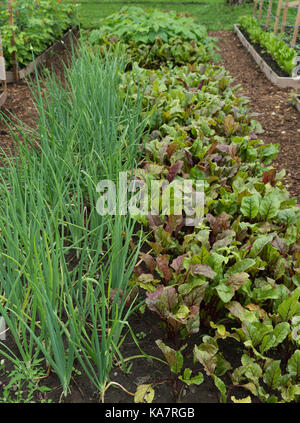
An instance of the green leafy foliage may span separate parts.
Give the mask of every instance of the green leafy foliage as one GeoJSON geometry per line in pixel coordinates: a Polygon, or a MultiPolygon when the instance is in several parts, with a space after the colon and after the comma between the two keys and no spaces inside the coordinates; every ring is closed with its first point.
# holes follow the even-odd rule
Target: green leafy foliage
{"type": "Polygon", "coordinates": [[[155,219],[140,215],[140,221],[149,226],[154,238],[148,242],[152,250],[146,255],[141,255],[142,262],[131,282],[147,290],[147,306],[164,320],[171,331],[179,331],[183,337],[197,332],[200,325],[209,325],[209,319],[226,318],[223,305],[237,299],[247,302],[265,302],[268,310],[273,311],[272,301],[278,301],[287,293],[282,286],[295,287],[297,260],[292,247],[299,237],[297,226],[285,224],[290,217],[292,222],[298,222],[300,213],[282,183],[283,173],[277,174],[274,168],[269,167],[270,149],[258,138],[253,138],[253,126],[260,133],[260,127],[250,118],[243,98],[235,96],[233,88],[223,82],[228,77],[224,71],[208,65],[191,65],[153,71],[142,69],[134,64],[134,69],[123,77],[123,89],[130,87],[137,93],[139,86],[145,86],[145,109],[152,108],[153,112],[150,128],[150,136],[145,146],[146,165],[138,170],[138,177],[146,184],[153,180],[169,179],[172,168],[172,183],[186,178],[205,179],[204,190],[206,199],[203,222],[189,231],[184,222],[184,217],[166,216],[162,212],[155,219]],[[199,86],[204,81],[201,89],[190,90],[199,86]]]}
{"type": "MultiPolygon", "coordinates": [[[[15,361],[13,369],[9,371],[5,369],[5,359],[0,362],[0,376],[6,375],[8,378],[8,384],[1,383],[0,390],[0,403],[33,403],[38,401],[39,396],[44,396],[46,399],[47,392],[52,390],[51,389],[40,384],[40,380],[45,377],[45,373],[41,365],[41,360],[36,360],[31,364],[26,366],[26,364],[20,361],[15,361]],[[3,361],[4,365],[1,365],[3,361]]],[[[46,402],[50,403],[52,401],[44,399],[42,402],[46,403],[46,402]]]]}
{"type": "Polygon", "coordinates": [[[207,32],[205,27],[196,23],[192,17],[187,17],[183,14],[177,14],[174,12],[165,12],[153,9],[145,10],[138,7],[123,7],[120,12],[115,13],[103,20],[100,24],[100,28],[93,30],[85,35],[90,45],[95,46],[101,46],[101,49],[109,48],[113,50],[117,44],[121,43],[132,61],[146,68],[157,68],[166,63],[171,66],[175,64],[180,65],[196,62],[203,63],[217,57],[214,51],[215,47],[212,38],[208,36],[207,32]]]}
{"type": "Polygon", "coordinates": [[[258,20],[253,17],[249,16],[243,16],[239,18],[239,24],[248,34],[252,42],[258,44],[266,50],[273,58],[284,71],[290,76],[292,75],[292,72],[295,66],[295,59],[297,54],[295,50],[291,47],[290,47],[282,40],[278,36],[271,32],[267,32],[262,29],[260,25],[258,20]]]}
{"type": "Polygon", "coordinates": [[[12,53],[16,50],[19,67],[23,67],[32,61],[33,55],[38,56],[57,39],[62,36],[65,31],[76,23],[76,8],[74,4],[55,0],[37,0],[28,2],[27,0],[15,0],[13,3],[14,19],[14,26],[9,26],[9,14],[7,10],[7,2],[2,2],[0,6],[0,13],[1,33],[4,55],[8,70],[12,65],[12,53]],[[11,43],[13,32],[15,33],[15,47],[11,43]]]}
{"type": "MultiPolygon", "coordinates": [[[[176,351],[173,349],[164,344],[161,340],[157,340],[156,343],[163,353],[170,367],[170,370],[176,374],[180,373],[181,370],[183,365],[183,357],[181,353],[181,351],[176,351]]],[[[182,350],[184,347],[180,349],[182,350]]]]}
{"type": "MultiPolygon", "coordinates": [[[[231,85],[232,81],[224,69],[196,61],[183,66],[160,67],[148,65],[150,71],[133,62],[131,70],[122,76],[122,87],[126,90],[131,89],[133,98],[142,88],[145,93],[144,108],[153,112],[148,122],[149,134],[145,141],[144,161],[138,172],[138,177],[145,185],[162,180],[172,184],[187,179],[203,182],[205,201],[202,221],[191,228],[185,225],[185,215],[166,215],[161,208],[158,216],[139,215],[139,222],[151,232],[148,254],[143,253],[131,281],[133,286],[137,285],[146,291],[146,305],[163,319],[170,340],[179,337],[184,343],[192,335],[203,331],[210,334],[213,327],[216,336],[204,335],[202,344],[194,346],[194,361],[201,364],[207,376],[211,378],[219,393],[219,401],[226,402],[234,386],[240,385],[263,402],[293,401],[297,399],[297,355],[294,350],[299,344],[299,299],[298,290],[300,261],[299,257],[300,213],[296,199],[290,198],[283,183],[284,171],[278,172],[270,165],[278,152],[277,145],[267,145],[260,139],[261,127],[253,118],[243,97],[237,96],[238,88],[231,85]],[[241,366],[231,370],[231,365],[223,358],[218,345],[220,339],[233,339],[241,344],[245,353],[241,357],[241,366]],[[273,355],[284,350],[288,360],[274,360],[273,355]],[[233,386],[228,390],[224,378],[226,374],[232,378],[233,386]],[[229,320],[230,326],[220,324],[229,320]]],[[[178,379],[188,384],[191,374],[189,369],[178,379]]],[[[181,355],[178,364],[182,365],[181,355]]]]}
{"type": "MultiPolygon", "coordinates": [[[[211,380],[220,401],[249,402],[254,395],[263,403],[299,401],[300,277],[300,210],[283,185],[284,171],[278,173],[271,165],[278,151],[278,145],[266,145],[260,137],[263,130],[250,111],[246,99],[238,95],[239,89],[225,70],[212,64],[211,43],[204,31],[181,17],[153,12],[151,21],[138,9],[126,9],[110,18],[102,29],[89,35],[91,47],[71,73],[72,93],[61,91],[53,82],[46,105],[40,94],[41,137],[44,156],[32,155],[30,150],[21,147],[22,166],[16,168],[9,161],[10,178],[5,167],[1,169],[2,193],[6,201],[1,204],[1,313],[13,335],[24,361],[36,354],[42,354],[61,379],[65,392],[71,379],[73,360],[77,358],[97,389],[104,391],[114,356],[121,354],[119,348],[122,330],[131,311],[128,307],[128,290],[140,288],[145,294],[145,306],[160,317],[167,336],[155,341],[170,370],[170,379],[178,397],[181,391],[177,384],[199,386],[207,378],[211,380]],[[100,172],[113,180],[119,170],[132,170],[140,159],[140,166],[133,172],[145,187],[154,182],[172,186],[186,179],[202,183],[205,199],[202,219],[192,226],[186,224],[186,213],[177,214],[174,204],[170,215],[162,208],[160,197],[149,199],[159,206],[159,214],[139,214],[136,219],[148,236],[139,263],[135,265],[140,245],[130,253],[134,224],[117,218],[100,220],[91,206],[95,200],[95,182],[100,172]],[[238,362],[233,365],[222,353],[222,344],[228,341],[239,347],[238,362]],[[109,50],[126,53],[127,67],[112,55],[106,66],[98,59],[100,45],[100,55],[109,50]],[[192,347],[194,369],[184,366],[190,339],[197,339],[192,347]],[[70,272],[65,258],[72,248],[76,251],[77,264],[70,272]],[[231,393],[237,386],[252,396],[238,400],[231,393]],[[29,204],[42,224],[31,219],[27,222],[29,204]],[[194,50],[189,59],[183,51],[188,44],[194,50]],[[54,212],[48,217],[44,205],[52,204],[54,212]],[[36,313],[39,318],[40,337],[36,336],[36,313]],[[78,211],[70,207],[75,202],[81,205],[78,211]],[[85,114],[87,98],[92,105],[85,114]],[[85,318],[92,323],[86,331],[85,318]],[[22,276],[24,290],[18,288],[22,276]],[[64,350],[64,343],[68,343],[68,356],[64,350]],[[143,56],[142,49],[154,54],[143,56]],[[59,112],[52,114],[53,103],[59,112]],[[32,232],[44,235],[31,238],[32,232]],[[91,212],[85,222],[86,208],[91,212]],[[98,154],[100,138],[102,155],[98,154]],[[24,187],[24,178],[31,183],[24,187]],[[30,188],[31,197],[24,192],[30,188]],[[14,231],[14,240],[8,227],[14,231]],[[92,153],[98,160],[91,160],[92,153]]],[[[134,401],[153,402],[155,383],[138,386],[134,401]]],[[[172,203],[182,195],[179,188],[172,193],[172,203]]]]}
{"type": "Polygon", "coordinates": [[[207,34],[205,27],[197,24],[192,17],[187,17],[183,15],[179,15],[172,11],[166,13],[156,9],[145,10],[139,7],[124,7],[117,13],[111,15],[100,22],[100,29],[92,32],[90,37],[107,38],[117,36],[122,39],[125,43],[133,42],[146,44],[153,43],[157,37],[167,43],[175,36],[185,41],[196,41],[201,42],[206,40],[207,34]]]}

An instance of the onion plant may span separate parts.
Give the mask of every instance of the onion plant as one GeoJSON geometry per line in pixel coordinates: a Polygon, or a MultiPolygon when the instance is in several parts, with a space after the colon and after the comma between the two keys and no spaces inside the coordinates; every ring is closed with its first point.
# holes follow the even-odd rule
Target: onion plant
{"type": "MultiPolygon", "coordinates": [[[[105,179],[117,181],[119,172],[135,169],[138,165],[146,119],[142,120],[142,93],[134,99],[120,91],[120,74],[127,64],[120,52],[103,56],[81,49],[72,58],[72,66],[64,71],[64,80],[60,80],[49,74],[43,82],[37,78],[32,90],[38,115],[35,129],[30,129],[19,123],[17,131],[10,131],[16,145],[14,157],[1,153],[0,174],[0,311],[16,343],[22,360],[29,366],[36,357],[43,356],[59,377],[65,394],[67,394],[76,357],[97,388],[102,391],[108,381],[114,355],[119,353],[118,347],[123,329],[132,307],[126,308],[129,277],[136,262],[141,243],[140,239],[133,250],[131,239],[134,233],[134,220],[129,216],[110,215],[100,216],[96,210],[97,195],[96,187],[99,181],[105,179]]],[[[3,343],[2,353],[6,358],[11,356],[3,343]]]]}

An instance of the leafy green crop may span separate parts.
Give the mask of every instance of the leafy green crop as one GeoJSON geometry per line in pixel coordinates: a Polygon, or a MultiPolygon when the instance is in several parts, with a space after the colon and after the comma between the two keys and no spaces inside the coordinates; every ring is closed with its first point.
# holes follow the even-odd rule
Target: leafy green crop
{"type": "MultiPolygon", "coordinates": [[[[258,135],[262,132],[261,126],[251,117],[245,98],[236,95],[238,88],[232,87],[230,78],[224,69],[208,64],[196,64],[171,68],[163,67],[157,70],[145,70],[134,64],[132,71],[124,75],[122,87],[127,92],[131,87],[133,99],[143,86],[145,94],[144,103],[145,111],[152,108],[152,117],[148,122],[150,134],[146,139],[144,163],[137,173],[138,179],[148,186],[153,180],[180,181],[186,179],[203,180],[205,197],[204,220],[192,229],[184,225],[184,216],[165,215],[161,209],[159,216],[140,215],[139,220],[153,234],[148,242],[150,251],[141,254],[141,263],[136,269],[131,282],[145,290],[147,307],[161,318],[173,345],[182,346],[192,334],[211,332],[211,327],[216,329],[216,336],[194,348],[195,360],[200,362],[218,389],[221,401],[227,401],[228,391],[221,377],[230,371],[231,365],[223,359],[217,344],[218,339],[232,338],[241,343],[249,354],[253,354],[248,366],[258,375],[252,377],[246,366],[246,358],[242,357],[241,376],[237,379],[237,370],[232,371],[233,385],[228,392],[245,379],[245,388],[264,401],[292,401],[298,398],[297,376],[291,377],[292,371],[297,372],[297,352],[300,311],[298,288],[300,284],[299,275],[300,209],[296,207],[297,199],[290,197],[282,182],[285,172],[277,173],[270,164],[277,154],[277,145],[265,145],[258,135]],[[288,362],[282,361],[281,366],[287,372],[278,380],[278,364],[271,356],[278,349],[286,349],[288,362]],[[269,386],[269,390],[261,387],[263,381],[269,386]],[[223,326],[228,320],[233,325],[223,326]],[[275,385],[278,392],[274,394],[275,385]]],[[[172,352],[172,356],[181,356],[177,350],[172,352]]],[[[172,360],[171,370],[176,369],[172,360]]],[[[181,374],[180,381],[186,380],[181,374]]]]}
{"type": "Polygon", "coordinates": [[[207,32],[205,27],[195,23],[194,18],[178,15],[174,12],[167,13],[157,10],[145,10],[135,7],[123,8],[118,14],[117,12],[101,22],[100,29],[94,30],[86,34],[89,43],[93,46],[111,47],[121,42],[130,57],[132,62],[136,62],[141,66],[148,68],[157,68],[163,64],[174,64],[181,65],[194,62],[203,63],[218,57],[214,52],[215,46],[212,38],[208,36],[207,32]]]}
{"type": "Polygon", "coordinates": [[[115,13],[101,21],[99,25],[99,29],[92,31],[92,36],[104,37],[108,39],[114,36],[119,37],[125,43],[132,41],[136,43],[149,44],[154,42],[158,36],[162,41],[167,43],[172,37],[178,37],[183,41],[193,41],[202,42],[206,40],[207,36],[207,32],[205,27],[196,23],[192,17],[187,17],[183,15],[178,15],[172,11],[167,13],[154,9],[147,10],[137,7],[123,7],[119,13],[115,13]]]}
{"type": "Polygon", "coordinates": [[[29,2],[25,0],[16,0],[13,5],[14,17],[14,27],[9,26],[9,14],[6,7],[6,2],[1,2],[0,9],[1,34],[5,59],[9,70],[12,65],[12,53],[16,50],[18,63],[20,67],[26,66],[32,59],[32,53],[36,56],[40,54],[57,39],[62,36],[65,31],[76,23],[76,9],[74,5],[69,3],[50,0],[37,0],[29,2]],[[11,41],[13,30],[15,33],[15,46],[12,46],[11,41]]]}
{"type": "Polygon", "coordinates": [[[273,33],[264,31],[260,26],[259,22],[253,17],[248,16],[244,16],[239,19],[239,24],[241,28],[245,30],[248,34],[252,42],[261,45],[273,58],[278,64],[290,77],[295,66],[296,51],[290,47],[282,40],[278,36],[273,33]]]}
{"type": "MultiPolygon", "coordinates": [[[[145,139],[144,163],[137,172],[138,179],[149,187],[152,181],[166,181],[171,185],[184,180],[203,181],[205,200],[203,222],[192,228],[185,226],[184,215],[165,215],[161,208],[159,216],[139,215],[139,222],[149,231],[149,251],[140,254],[141,260],[132,277],[131,284],[145,290],[147,308],[159,316],[174,348],[157,339],[156,343],[166,358],[174,379],[188,385],[203,383],[203,374],[184,367],[184,350],[189,338],[204,332],[202,343],[194,346],[194,362],[199,362],[216,387],[221,402],[227,402],[234,387],[243,385],[246,390],[264,402],[287,402],[299,399],[297,360],[298,356],[300,312],[298,289],[300,285],[300,260],[299,253],[300,231],[300,210],[283,185],[284,171],[277,173],[271,164],[278,151],[278,145],[267,145],[259,138],[263,128],[249,111],[246,99],[237,95],[239,87],[232,87],[232,80],[224,69],[212,65],[213,49],[204,39],[190,40],[184,34],[176,47],[177,39],[170,35],[155,37],[151,29],[154,19],[144,22],[141,14],[141,27],[125,11],[112,17],[104,28],[90,33],[89,42],[94,46],[114,48],[120,40],[127,53],[130,71],[122,75],[122,88],[126,93],[131,92],[133,100],[142,89],[144,113],[152,110],[148,120],[149,135],[145,139]],[[223,356],[218,344],[219,340],[232,339],[242,344],[241,367],[234,368],[223,356]],[[281,360],[274,360],[274,352],[285,353],[281,360]],[[189,58],[182,55],[181,46],[191,53],[189,58]],[[224,383],[225,374],[232,380],[232,386],[224,383]],[[205,48],[206,56],[196,51],[205,48]],[[190,51],[188,45],[197,48],[190,51]],[[136,32],[131,33],[130,24],[136,32]]],[[[268,34],[260,37],[289,73],[295,52],[268,34]]],[[[139,389],[149,396],[148,401],[152,401],[154,394],[152,385],[145,385],[139,389]]],[[[232,395],[232,401],[250,402],[251,396],[238,400],[232,395]]]]}

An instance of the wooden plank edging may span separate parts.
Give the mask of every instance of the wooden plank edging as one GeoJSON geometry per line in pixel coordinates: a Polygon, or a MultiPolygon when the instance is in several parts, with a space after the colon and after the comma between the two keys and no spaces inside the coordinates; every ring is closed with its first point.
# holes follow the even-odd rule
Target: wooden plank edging
{"type": "MultiPolygon", "coordinates": [[[[61,38],[48,48],[39,56],[33,61],[29,63],[26,67],[20,70],[19,71],[19,79],[22,80],[28,75],[35,72],[35,67],[37,67],[41,64],[46,62],[47,58],[49,58],[50,53],[63,43],[65,43],[72,34],[74,34],[78,27],[76,26],[77,27],[70,28],[61,38]]],[[[14,76],[12,71],[7,71],[6,74],[6,78],[7,83],[13,83],[14,81],[14,76]]]]}
{"type": "Polygon", "coordinates": [[[296,107],[299,112],[300,112],[300,96],[296,97],[296,107]]]}
{"type": "Polygon", "coordinates": [[[263,59],[246,39],[239,29],[238,25],[234,23],[234,29],[240,41],[253,58],[265,75],[273,84],[281,88],[288,88],[290,87],[298,89],[300,88],[300,77],[295,78],[289,77],[281,77],[277,75],[263,59]]]}
{"type": "Polygon", "coordinates": [[[0,95],[0,107],[1,107],[5,104],[7,97],[7,90],[3,91],[0,95]]]}

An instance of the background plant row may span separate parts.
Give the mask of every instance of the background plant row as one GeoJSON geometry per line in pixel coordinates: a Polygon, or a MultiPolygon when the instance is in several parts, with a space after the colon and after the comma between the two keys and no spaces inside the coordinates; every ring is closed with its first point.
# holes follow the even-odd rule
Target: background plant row
{"type": "Polygon", "coordinates": [[[288,46],[286,42],[280,38],[280,36],[273,33],[264,31],[261,27],[259,21],[252,17],[248,16],[240,17],[239,22],[240,27],[246,31],[250,39],[253,43],[258,44],[269,53],[282,69],[291,77],[296,64],[295,61],[297,54],[297,50],[293,48],[288,46]]]}
{"type": "MultiPolygon", "coordinates": [[[[265,145],[257,136],[261,131],[259,124],[251,118],[244,98],[235,96],[235,89],[230,88],[230,79],[224,70],[210,65],[157,70],[156,72],[134,69],[146,86],[147,107],[154,106],[154,119],[151,125],[151,140],[146,143],[146,154],[143,167],[137,174],[146,185],[154,179],[165,179],[170,183],[186,179],[203,180],[205,189],[204,223],[192,231],[184,225],[183,216],[169,216],[149,217],[148,222],[141,216],[140,222],[148,225],[152,235],[149,253],[141,255],[142,265],[138,266],[132,282],[145,290],[147,307],[160,316],[176,351],[193,334],[200,333],[204,343],[194,346],[194,357],[221,388],[221,397],[224,402],[226,389],[219,379],[229,373],[232,384],[242,385],[263,401],[294,400],[298,387],[298,369],[294,375],[290,371],[290,363],[299,358],[299,257],[300,215],[295,198],[291,200],[282,183],[284,172],[278,174],[270,165],[277,152],[277,145],[265,145]],[[219,352],[217,340],[231,337],[245,345],[240,367],[237,371],[219,352]],[[211,327],[216,329],[215,337],[211,335],[211,327]]],[[[176,366],[173,361],[175,352],[171,353],[162,348],[177,375],[183,369],[176,366]]],[[[127,75],[125,88],[140,78],[127,75]]]]}
{"type": "Polygon", "coordinates": [[[25,66],[32,61],[32,57],[40,54],[56,40],[62,36],[65,31],[76,23],[76,9],[75,5],[71,3],[61,2],[57,0],[35,0],[29,2],[25,0],[15,0],[13,3],[14,26],[9,25],[9,14],[7,6],[7,2],[1,2],[0,9],[0,22],[4,56],[6,61],[7,69],[12,68],[12,53],[16,50],[18,63],[21,68],[25,66]],[[15,34],[15,46],[12,45],[12,38],[14,32],[15,34]]]}

